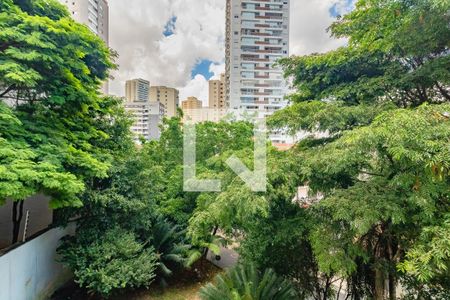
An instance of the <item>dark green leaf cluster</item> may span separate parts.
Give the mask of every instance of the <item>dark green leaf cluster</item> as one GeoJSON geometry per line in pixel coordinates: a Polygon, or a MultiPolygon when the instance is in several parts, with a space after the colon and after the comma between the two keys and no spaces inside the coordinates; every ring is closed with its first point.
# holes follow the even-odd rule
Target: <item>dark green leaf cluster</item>
{"type": "Polygon", "coordinates": [[[66,238],[65,242],[59,250],[61,254],[61,259],[74,271],[75,281],[82,287],[106,297],[110,296],[113,291],[127,288],[148,287],[155,278],[158,265],[158,258],[153,248],[147,247],[143,244],[137,241],[136,236],[129,232],[119,228],[112,228],[100,233],[95,230],[90,230],[89,234],[79,235],[75,238],[66,238]]]}
{"type": "Polygon", "coordinates": [[[75,237],[66,240],[58,250],[62,257],[62,262],[68,265],[74,272],[77,283],[91,292],[105,296],[128,289],[140,287],[147,287],[155,280],[165,285],[168,277],[192,263],[194,255],[198,257],[197,253],[187,242],[184,231],[178,226],[172,224],[162,217],[157,208],[155,195],[159,192],[153,184],[156,175],[150,171],[151,163],[136,148],[129,151],[126,157],[117,156],[107,178],[95,182],[83,195],[83,207],[78,209],[70,209],[65,212],[66,217],[77,217],[77,229],[75,237]],[[133,237],[133,243],[136,247],[135,251],[130,259],[118,259],[114,265],[103,259],[111,252],[121,253],[121,247],[128,247],[126,243],[111,243],[114,239],[111,233],[111,241],[104,237],[107,232],[115,232],[118,240],[133,237]],[[129,269],[140,263],[142,257],[152,257],[147,264],[142,265],[148,269],[137,268],[137,272],[145,272],[136,279],[129,274],[129,269]],[[110,284],[110,279],[104,276],[104,269],[107,269],[121,280],[119,284],[110,284]],[[98,249],[93,253],[89,249],[93,248],[98,249]]]}
{"type": "Polygon", "coordinates": [[[278,300],[297,299],[295,291],[289,282],[276,275],[273,270],[268,269],[263,272],[259,272],[253,265],[238,265],[223,275],[218,275],[214,284],[209,284],[202,288],[199,294],[201,299],[208,300],[264,300],[269,299],[278,300]]]}
{"type": "Polygon", "coordinates": [[[321,273],[347,280],[347,295],[353,299],[364,297],[380,299],[397,297],[396,290],[399,282],[411,289],[408,294],[423,297],[437,297],[448,292],[448,269],[450,258],[448,247],[448,214],[450,210],[449,154],[450,78],[450,7],[448,1],[421,0],[404,1],[390,0],[360,0],[353,11],[337,20],[330,28],[332,35],[348,39],[349,45],[327,53],[288,58],[281,61],[287,76],[292,78],[296,93],[292,95],[293,105],[275,114],[271,120],[272,127],[288,129],[292,134],[303,130],[311,134],[292,151],[302,185],[308,185],[314,195],[319,192],[323,198],[306,210],[311,224],[305,233],[321,273]]]}
{"type": "Polygon", "coordinates": [[[0,194],[0,201],[10,198],[19,201],[40,192],[52,197],[51,204],[53,208],[81,205],[80,194],[85,189],[86,183],[96,178],[106,177],[114,151],[131,144],[129,137],[129,121],[121,108],[121,104],[118,99],[100,96],[98,91],[102,82],[107,79],[109,70],[114,66],[112,60],[114,56],[102,41],[86,27],[73,21],[64,6],[55,1],[19,1],[5,0],[0,4],[0,91],[1,131],[0,184],[2,188],[0,194]],[[115,136],[121,141],[114,140],[115,136]]]}

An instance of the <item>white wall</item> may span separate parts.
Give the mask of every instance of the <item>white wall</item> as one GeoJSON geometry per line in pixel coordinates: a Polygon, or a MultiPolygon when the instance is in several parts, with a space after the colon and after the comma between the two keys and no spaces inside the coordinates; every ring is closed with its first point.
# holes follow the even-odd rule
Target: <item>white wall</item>
{"type": "Polygon", "coordinates": [[[73,224],[64,229],[60,228],[52,229],[37,237],[0,256],[0,300],[23,300],[46,299],[71,276],[69,270],[56,261],[56,248],[59,246],[61,238],[69,234],[73,234],[75,230],[75,226],[73,224]]]}
{"type": "MultiPolygon", "coordinates": [[[[19,239],[21,242],[23,235],[27,209],[29,212],[29,219],[27,231],[27,238],[47,228],[52,222],[53,215],[52,211],[49,207],[49,198],[41,195],[37,195],[24,200],[24,212],[19,233],[19,239]]],[[[12,201],[8,200],[4,205],[0,206],[0,249],[5,248],[11,245],[12,237],[12,201]]]]}

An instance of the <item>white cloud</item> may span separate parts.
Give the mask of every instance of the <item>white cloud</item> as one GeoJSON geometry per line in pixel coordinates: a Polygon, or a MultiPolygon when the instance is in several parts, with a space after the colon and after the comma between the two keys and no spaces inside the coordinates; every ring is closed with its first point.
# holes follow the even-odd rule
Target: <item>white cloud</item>
{"type": "Polygon", "coordinates": [[[119,70],[112,75],[116,78],[110,85],[112,94],[123,95],[124,83],[127,79],[140,77],[150,80],[151,84],[183,87],[187,85],[190,79],[191,71],[199,59],[208,59],[212,61],[219,61],[223,60],[225,22],[216,22],[224,18],[224,12],[225,2],[221,0],[195,1],[191,0],[131,0],[127,1],[117,0],[110,0],[110,46],[119,53],[119,70]],[[165,37],[163,34],[164,28],[171,16],[177,17],[173,36],[165,37]]]}
{"type": "Polygon", "coordinates": [[[223,73],[225,73],[225,62],[223,62],[219,64],[211,64],[209,68],[209,71],[214,74],[212,78],[210,79],[220,79],[220,75],[223,73]]]}
{"type": "Polygon", "coordinates": [[[339,8],[345,7],[346,0],[291,0],[290,49],[291,55],[304,55],[316,52],[321,53],[334,49],[345,44],[345,40],[338,40],[330,37],[327,29],[335,19],[330,14],[330,8],[337,3],[339,8]]]}
{"type": "MultiPolygon", "coordinates": [[[[112,75],[116,78],[110,85],[111,94],[124,95],[124,80],[140,77],[150,80],[152,85],[166,85],[180,88],[180,97],[195,96],[207,103],[207,80],[201,75],[191,79],[191,71],[199,60],[206,59],[217,63],[210,66],[210,71],[215,74],[215,79],[224,69],[225,0],[115,0],[110,0],[110,46],[119,53],[118,62],[120,69],[112,75]],[[177,17],[173,35],[167,37],[163,36],[164,27],[173,16],[177,17]]],[[[334,21],[328,10],[336,3],[340,3],[338,8],[345,7],[346,0],[291,0],[291,54],[301,55],[313,52],[323,52],[340,46],[345,42],[331,39],[325,29],[334,21]]]]}
{"type": "MultiPolygon", "coordinates": [[[[208,80],[202,75],[197,75],[188,82],[186,86],[180,88],[180,100],[183,101],[190,96],[194,96],[203,102],[203,106],[208,106],[208,102],[209,92],[208,88],[209,86],[208,80]]],[[[212,63],[209,67],[209,71],[214,74],[211,79],[220,79],[220,74],[224,73],[225,69],[225,63],[218,64],[212,63]]]]}
{"type": "Polygon", "coordinates": [[[187,97],[191,96],[195,96],[196,97],[203,102],[203,106],[208,106],[208,82],[204,76],[202,75],[196,75],[193,79],[188,82],[187,85],[180,89],[180,101],[183,101],[187,99],[187,97]]]}

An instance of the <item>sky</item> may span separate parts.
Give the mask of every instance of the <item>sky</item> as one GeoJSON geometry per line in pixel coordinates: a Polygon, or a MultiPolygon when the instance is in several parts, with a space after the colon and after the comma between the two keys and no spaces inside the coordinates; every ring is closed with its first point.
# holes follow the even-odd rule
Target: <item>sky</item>
{"type": "MultiPolygon", "coordinates": [[[[125,81],[129,79],[140,78],[149,80],[151,85],[163,85],[179,88],[181,101],[190,96],[194,96],[207,103],[208,87],[208,80],[216,78],[225,70],[225,0],[109,0],[110,20],[110,47],[118,52],[119,57],[116,62],[120,68],[112,74],[114,78],[110,84],[110,93],[123,97],[125,81]]],[[[327,29],[336,17],[350,10],[352,6],[352,0],[291,0],[290,31],[290,55],[303,55],[318,52],[326,52],[345,44],[346,40],[337,40],[330,37],[327,29]]]]}

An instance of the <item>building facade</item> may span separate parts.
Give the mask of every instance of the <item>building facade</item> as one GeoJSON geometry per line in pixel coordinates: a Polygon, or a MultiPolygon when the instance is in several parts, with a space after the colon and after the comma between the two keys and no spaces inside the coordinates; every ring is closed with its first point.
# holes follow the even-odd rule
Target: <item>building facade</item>
{"type": "Polygon", "coordinates": [[[150,82],[146,80],[142,79],[132,79],[134,80],[130,80],[126,81],[125,88],[125,97],[128,102],[148,102],[149,100],[150,82]]]}
{"type": "Polygon", "coordinates": [[[225,85],[225,74],[221,74],[221,76],[219,80],[210,80],[209,83],[209,98],[208,105],[210,109],[224,109],[228,106],[226,104],[225,94],[226,90],[225,85]]]}
{"type": "Polygon", "coordinates": [[[187,99],[182,102],[182,110],[184,111],[189,110],[202,109],[203,105],[202,101],[199,100],[195,97],[188,97],[187,99]]]}
{"type": "Polygon", "coordinates": [[[283,76],[281,67],[273,65],[277,60],[289,56],[289,0],[227,0],[226,9],[226,74],[225,79],[226,83],[225,92],[229,109],[235,110],[256,111],[261,116],[267,116],[286,106],[288,102],[283,98],[287,92],[287,86],[283,76]]]}
{"type": "Polygon", "coordinates": [[[179,92],[177,89],[163,86],[150,86],[149,98],[151,102],[159,102],[163,104],[165,108],[165,113],[166,117],[171,118],[177,116],[177,110],[180,105],[179,100],[179,92]]]}
{"type": "MultiPolygon", "coordinates": [[[[58,0],[67,7],[72,17],[76,22],[84,24],[93,32],[97,35],[109,46],[109,8],[107,0],[58,0]]],[[[101,88],[102,93],[106,95],[109,93],[109,82],[105,81],[101,88]]]]}
{"type": "Polygon", "coordinates": [[[106,44],[109,44],[109,8],[107,0],[60,0],[60,2],[66,5],[73,19],[78,22],[87,25],[91,30],[93,32],[104,40],[106,44]]]}
{"type": "Polygon", "coordinates": [[[197,122],[202,119],[202,116],[204,112],[203,105],[202,101],[199,100],[195,97],[188,97],[187,99],[182,102],[183,120],[184,122],[188,121],[193,122],[197,122]]]}
{"type": "Polygon", "coordinates": [[[134,139],[137,144],[140,140],[142,138],[148,141],[153,140],[159,140],[161,135],[161,131],[159,127],[162,123],[163,119],[165,115],[165,109],[163,105],[159,102],[138,102],[126,102],[124,105],[126,111],[131,114],[134,122],[131,129],[134,135],[134,139]]]}

